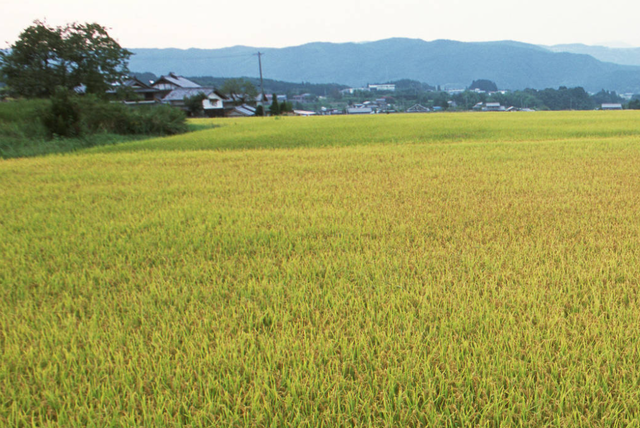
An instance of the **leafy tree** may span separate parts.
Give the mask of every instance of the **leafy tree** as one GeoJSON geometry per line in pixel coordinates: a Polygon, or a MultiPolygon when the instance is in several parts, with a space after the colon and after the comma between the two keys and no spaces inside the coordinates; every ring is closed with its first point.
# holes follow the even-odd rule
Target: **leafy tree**
{"type": "Polygon", "coordinates": [[[480,90],[487,92],[494,92],[498,91],[498,87],[497,87],[496,83],[486,79],[480,79],[478,80],[474,80],[469,88],[471,90],[477,89],[480,90]]]}
{"type": "Polygon", "coordinates": [[[224,93],[231,96],[238,101],[239,104],[243,104],[249,102],[253,102],[258,94],[258,92],[254,85],[249,81],[243,78],[234,78],[232,79],[227,79],[219,90],[224,93]]]}
{"type": "Polygon", "coordinates": [[[640,100],[638,99],[632,99],[628,104],[627,108],[636,110],[640,109],[640,100]]]}
{"type": "Polygon", "coordinates": [[[278,102],[277,96],[274,92],[274,94],[272,94],[272,101],[271,105],[269,109],[272,116],[280,115],[280,106],[278,102]]]}
{"type": "Polygon", "coordinates": [[[448,102],[450,99],[448,93],[444,92],[438,92],[434,94],[433,95],[433,105],[441,107],[444,110],[448,109],[449,105],[448,102]]]}
{"type": "Polygon", "coordinates": [[[589,110],[595,108],[595,102],[582,87],[568,88],[564,86],[560,86],[557,90],[549,88],[541,91],[535,91],[535,95],[543,102],[543,104],[551,110],[589,110]]]}
{"type": "Polygon", "coordinates": [[[281,113],[292,112],[293,110],[293,105],[292,103],[287,101],[283,101],[280,105],[280,111],[281,113]]]}
{"type": "Polygon", "coordinates": [[[609,92],[602,89],[601,91],[593,95],[592,98],[596,105],[600,105],[604,103],[623,103],[625,100],[621,97],[614,91],[609,92]]]}
{"type": "Polygon", "coordinates": [[[486,94],[481,94],[471,91],[466,91],[456,94],[452,98],[458,105],[460,109],[465,110],[471,110],[477,103],[481,102],[485,102],[487,98],[486,94]]]}
{"type": "Polygon", "coordinates": [[[203,110],[203,105],[202,103],[205,98],[206,100],[206,94],[200,92],[196,94],[189,97],[184,97],[184,102],[190,116],[195,117],[202,115],[203,110]]]}
{"type": "Polygon", "coordinates": [[[86,92],[101,95],[113,84],[122,82],[128,74],[128,60],[132,53],[122,47],[108,35],[106,29],[98,24],[69,24],[63,27],[51,27],[39,21],[35,21],[33,25],[24,30],[20,35],[18,40],[8,51],[0,53],[0,77],[16,95],[33,98],[38,97],[49,97],[53,95],[56,87],[60,86],[69,90],[84,85],[86,92]]]}
{"type": "Polygon", "coordinates": [[[256,108],[255,116],[264,116],[264,107],[262,105],[258,105],[256,108]]]}

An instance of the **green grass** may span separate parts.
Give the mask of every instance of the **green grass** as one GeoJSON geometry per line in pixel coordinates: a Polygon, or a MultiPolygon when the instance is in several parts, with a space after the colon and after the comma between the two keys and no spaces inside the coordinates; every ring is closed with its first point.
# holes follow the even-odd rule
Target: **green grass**
{"type": "Polygon", "coordinates": [[[357,118],[301,118],[210,121],[219,127],[182,136],[91,149],[75,154],[0,161],[0,425],[15,426],[640,426],[640,219],[640,148],[636,112],[582,113],[412,115],[357,118]]]}

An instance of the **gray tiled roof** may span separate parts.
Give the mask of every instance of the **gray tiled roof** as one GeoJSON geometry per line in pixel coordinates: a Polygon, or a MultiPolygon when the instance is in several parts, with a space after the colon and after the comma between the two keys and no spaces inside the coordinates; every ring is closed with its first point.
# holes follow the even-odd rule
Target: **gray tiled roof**
{"type": "Polygon", "coordinates": [[[255,108],[245,104],[236,107],[233,109],[233,113],[240,114],[246,116],[254,116],[256,111],[256,109],[255,108]]]}
{"type": "Polygon", "coordinates": [[[205,88],[200,87],[196,88],[187,88],[175,89],[173,90],[163,98],[163,101],[169,102],[172,101],[182,101],[186,97],[190,97],[201,93],[207,96],[214,92],[214,88],[205,88]]]}
{"type": "Polygon", "coordinates": [[[200,85],[185,78],[177,75],[173,73],[168,74],[170,75],[165,75],[158,79],[154,84],[158,84],[161,80],[165,80],[181,88],[200,88],[200,85]]]}

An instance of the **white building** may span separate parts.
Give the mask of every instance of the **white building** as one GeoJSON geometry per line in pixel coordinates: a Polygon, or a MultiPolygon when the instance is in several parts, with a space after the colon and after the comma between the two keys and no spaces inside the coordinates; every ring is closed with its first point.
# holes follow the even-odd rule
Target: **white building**
{"type": "Polygon", "coordinates": [[[369,90],[384,91],[395,91],[395,84],[369,84],[368,87],[369,90]]]}
{"type": "Polygon", "coordinates": [[[603,103],[601,106],[601,110],[621,110],[623,109],[621,104],[617,103],[603,103]]]}

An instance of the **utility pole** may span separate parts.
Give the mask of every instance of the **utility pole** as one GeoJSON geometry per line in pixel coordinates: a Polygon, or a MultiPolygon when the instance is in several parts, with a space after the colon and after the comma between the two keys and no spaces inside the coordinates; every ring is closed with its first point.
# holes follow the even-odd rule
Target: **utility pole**
{"type": "Polygon", "coordinates": [[[256,55],[258,56],[259,62],[260,82],[261,93],[262,97],[262,101],[266,100],[265,99],[264,89],[263,84],[263,78],[261,62],[261,56],[264,55],[263,53],[259,52],[256,55]]]}

